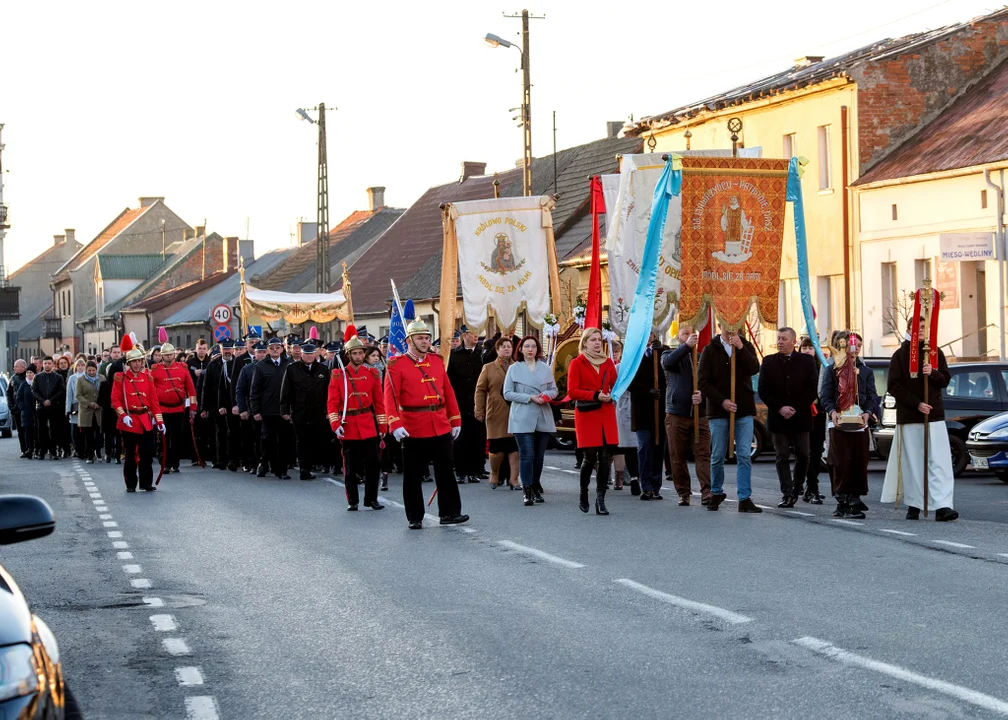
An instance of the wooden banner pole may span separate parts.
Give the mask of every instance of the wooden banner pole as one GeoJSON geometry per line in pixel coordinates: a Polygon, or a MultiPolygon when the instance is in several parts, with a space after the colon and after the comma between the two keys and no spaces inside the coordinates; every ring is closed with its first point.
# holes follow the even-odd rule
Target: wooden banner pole
{"type": "MultiPolygon", "coordinates": [[[[694,395],[698,390],[698,355],[697,346],[692,347],[692,355],[693,365],[692,369],[693,377],[693,389],[694,395]]],[[[694,438],[695,442],[699,443],[700,438],[699,427],[699,406],[693,404],[692,408],[693,412],[694,438]]]]}
{"type": "MultiPolygon", "coordinates": [[[[736,358],[738,349],[733,347],[730,362],[730,401],[733,405],[736,400],[735,384],[736,372],[736,358]]],[[[735,424],[735,412],[730,412],[729,423],[729,439],[727,453],[728,458],[734,457],[735,431],[734,422],[735,424]]]]}

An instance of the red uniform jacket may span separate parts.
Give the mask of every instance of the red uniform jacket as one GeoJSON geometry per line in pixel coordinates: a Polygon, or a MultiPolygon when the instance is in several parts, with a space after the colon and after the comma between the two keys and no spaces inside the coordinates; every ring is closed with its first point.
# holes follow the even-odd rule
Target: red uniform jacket
{"type": "Polygon", "coordinates": [[[397,356],[388,361],[384,391],[390,432],[403,426],[411,437],[422,438],[435,437],[449,433],[453,427],[461,427],[461,417],[454,392],[447,377],[443,360],[435,353],[428,353],[423,360],[418,361],[408,354],[397,356]]]}
{"type": "MultiPolygon", "coordinates": [[[[574,401],[588,401],[595,400],[598,393],[603,392],[610,393],[617,377],[617,370],[612,360],[608,359],[596,370],[589,360],[579,354],[570,362],[567,379],[568,395],[574,401]]],[[[575,407],[575,425],[577,445],[581,448],[596,448],[604,445],[618,446],[618,435],[615,402],[602,403],[601,408],[582,412],[575,407]]]]}
{"type": "Polygon", "coordinates": [[[377,370],[363,365],[356,369],[351,364],[346,366],[346,389],[348,393],[345,416],[343,415],[344,405],[344,372],[337,367],[332,370],[328,392],[327,409],[329,421],[334,432],[343,420],[345,440],[363,440],[376,437],[379,432],[384,433],[387,429],[387,421],[381,384],[377,370]]]}
{"type": "Polygon", "coordinates": [[[166,366],[162,363],[155,366],[150,372],[157,394],[159,404],[163,413],[180,413],[185,411],[185,400],[189,398],[191,407],[195,410],[196,404],[195,389],[188,366],[179,362],[173,362],[170,366],[166,366]]]}
{"type": "Polygon", "coordinates": [[[162,423],[163,419],[153,380],[147,370],[142,370],[139,374],[135,374],[128,368],[115,376],[111,394],[111,404],[118,417],[116,428],[122,432],[141,433],[152,430],[156,423],[162,423]],[[132,427],[127,427],[122,420],[127,414],[132,418],[132,427]]]}

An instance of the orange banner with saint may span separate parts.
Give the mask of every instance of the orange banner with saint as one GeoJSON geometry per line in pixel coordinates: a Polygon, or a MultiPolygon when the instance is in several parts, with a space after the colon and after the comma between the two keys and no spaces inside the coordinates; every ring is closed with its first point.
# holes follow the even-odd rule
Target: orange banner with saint
{"type": "Polygon", "coordinates": [[[713,305],[720,323],[737,330],[744,324],[751,305],[756,303],[761,322],[777,325],[778,296],[789,160],[703,157],[684,157],[682,193],[682,256],[680,318],[693,323],[694,327],[705,319],[709,306],[713,305]]]}

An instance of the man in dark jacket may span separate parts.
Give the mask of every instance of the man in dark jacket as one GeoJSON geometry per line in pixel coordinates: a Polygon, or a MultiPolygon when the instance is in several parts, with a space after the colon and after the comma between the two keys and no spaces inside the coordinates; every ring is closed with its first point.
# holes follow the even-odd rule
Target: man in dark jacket
{"type": "MultiPolygon", "coordinates": [[[[15,404],[10,406],[12,412],[19,416],[19,437],[23,434],[27,452],[21,454],[21,458],[32,459],[36,457],[36,402],[32,390],[32,384],[36,373],[33,365],[26,365],[25,376],[17,390],[15,398],[15,404]]],[[[37,458],[43,459],[42,455],[37,458]]]]}
{"type": "MultiPolygon", "coordinates": [[[[205,380],[205,374],[212,360],[207,341],[203,338],[198,338],[195,347],[195,353],[187,359],[186,363],[189,368],[197,394],[198,401],[202,396],[202,391],[205,380]]],[[[213,447],[214,425],[212,419],[205,417],[200,411],[194,419],[193,430],[199,456],[204,462],[213,462],[213,447]]],[[[193,462],[194,466],[198,464],[194,454],[193,462]]],[[[198,407],[202,410],[202,406],[198,403],[198,407]]]]}
{"type": "Polygon", "coordinates": [[[242,367],[235,385],[235,394],[241,426],[241,462],[243,469],[247,472],[255,472],[261,452],[261,423],[253,419],[249,408],[251,387],[255,364],[267,357],[266,344],[260,340],[253,347],[253,360],[242,367]]]}
{"type": "Polygon", "coordinates": [[[32,385],[32,391],[38,406],[36,420],[38,428],[39,452],[43,457],[47,452],[51,459],[57,459],[57,445],[59,440],[65,411],[65,383],[61,374],[54,369],[54,363],[51,355],[43,358],[43,372],[37,374],[32,385]]]}
{"type": "Polygon", "coordinates": [[[666,449],[666,438],[664,429],[665,411],[666,378],[659,368],[660,357],[667,348],[662,345],[656,334],[651,332],[650,342],[629,386],[631,401],[631,430],[636,434],[639,474],[642,489],[641,500],[663,500],[660,491],[662,486],[664,457],[666,449]]]}
{"type": "Polygon", "coordinates": [[[759,394],[768,409],[768,428],[772,435],[776,456],[776,468],[782,495],[778,508],[792,508],[802,490],[809,463],[809,436],[812,426],[812,406],[817,396],[818,376],[814,358],[796,351],[797,335],[791,327],[781,327],[777,333],[777,353],[764,357],[759,376],[759,394]],[[790,454],[793,446],[796,458],[793,476],[790,465],[790,454]]]}
{"type": "Polygon", "coordinates": [[[297,458],[301,480],[312,480],[316,478],[311,471],[314,466],[321,465],[323,461],[319,454],[328,444],[322,442],[328,439],[326,415],[330,369],[315,359],[316,346],[310,341],[301,345],[301,361],[287,364],[281,387],[280,401],[282,417],[293,422],[297,446],[297,458]]]}
{"type": "Polygon", "coordinates": [[[200,416],[212,423],[215,430],[215,451],[213,468],[222,470],[227,468],[229,459],[228,415],[231,409],[230,388],[230,374],[233,363],[233,341],[225,340],[220,343],[220,356],[213,358],[201,378],[203,383],[202,391],[198,393],[200,416]]]}
{"type": "Polygon", "coordinates": [[[6,394],[9,409],[12,420],[12,427],[17,432],[21,453],[21,459],[29,456],[26,434],[22,431],[21,414],[18,410],[18,391],[25,380],[27,364],[23,359],[19,359],[14,362],[13,372],[8,383],[6,394]]]}
{"type": "Polygon", "coordinates": [[[678,495],[680,506],[689,506],[691,494],[691,482],[687,461],[687,449],[692,447],[697,477],[700,484],[702,505],[708,505],[711,497],[710,457],[711,451],[710,429],[703,403],[703,394],[699,391],[694,392],[693,377],[693,350],[699,342],[698,333],[687,323],[680,323],[678,336],[679,346],[674,350],[667,350],[662,354],[661,363],[665,373],[667,386],[665,404],[665,424],[672,467],[672,479],[678,495]],[[699,441],[694,431],[694,414],[698,415],[699,441]]]}
{"type": "Polygon", "coordinates": [[[740,337],[737,332],[722,324],[720,333],[704,350],[699,361],[698,375],[699,387],[706,399],[706,407],[710,425],[712,452],[711,458],[712,494],[707,509],[715,512],[727,496],[722,492],[724,477],[724,461],[728,451],[729,423],[734,413],[735,453],[737,457],[736,476],[739,512],[750,513],[763,512],[751,499],[751,448],[753,429],[753,419],[756,413],[752,379],[759,371],[759,362],[752,344],[740,337]],[[731,379],[731,356],[736,355],[734,385],[731,379]]]}
{"type": "MultiPolygon", "coordinates": [[[[255,364],[249,401],[249,408],[254,420],[262,422],[262,451],[257,476],[264,477],[269,469],[280,479],[288,479],[285,448],[293,441],[290,422],[282,417],[281,404],[281,388],[289,359],[283,355],[283,342],[274,336],[268,343],[268,356],[263,360],[255,364]]],[[[323,393],[323,405],[326,399],[323,393]]]]}
{"type": "Polygon", "coordinates": [[[455,469],[459,484],[480,482],[485,462],[486,429],[484,424],[475,418],[475,394],[477,382],[483,367],[482,354],[477,346],[476,336],[463,325],[461,329],[461,344],[451,351],[447,369],[448,378],[457,399],[462,421],[461,432],[454,446],[455,469]]]}

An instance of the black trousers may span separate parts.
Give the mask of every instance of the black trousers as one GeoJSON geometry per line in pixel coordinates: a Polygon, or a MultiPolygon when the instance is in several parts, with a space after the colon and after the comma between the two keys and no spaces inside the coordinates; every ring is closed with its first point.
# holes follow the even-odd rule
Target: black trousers
{"type": "Polygon", "coordinates": [[[20,412],[16,403],[10,408],[12,419],[12,428],[17,433],[21,452],[24,453],[29,449],[24,434],[20,417],[20,412]]]}
{"type": "MultiPolygon", "coordinates": [[[[215,462],[214,445],[214,426],[212,418],[202,418],[198,413],[194,421],[193,435],[195,435],[196,447],[200,459],[206,464],[211,464],[215,462]]],[[[195,452],[192,458],[196,458],[195,452]]]]}
{"type": "Polygon", "coordinates": [[[226,417],[227,437],[227,465],[229,469],[235,469],[241,464],[242,452],[242,442],[241,423],[240,416],[232,413],[230,408],[226,417]]]}
{"type": "Polygon", "coordinates": [[[261,455],[262,442],[261,439],[261,422],[253,420],[250,415],[249,419],[240,421],[241,433],[241,466],[247,468],[252,468],[256,466],[261,455]]]}
{"type": "Polygon", "coordinates": [[[214,465],[220,466],[228,464],[229,455],[228,416],[220,415],[218,411],[214,411],[210,418],[214,426],[215,442],[215,446],[214,465]]]}
{"type": "MultiPolygon", "coordinates": [[[[103,433],[104,437],[104,448],[107,458],[117,458],[121,456],[122,452],[122,442],[120,433],[113,425],[111,429],[107,430],[103,433]]],[[[114,412],[111,409],[104,412],[114,412]]]]}
{"type": "Polygon", "coordinates": [[[97,422],[90,426],[79,425],[79,430],[82,440],[83,455],[85,459],[94,459],[100,447],[100,432],[97,422]]]}
{"type": "Polygon", "coordinates": [[[356,506],[359,502],[358,484],[363,479],[365,487],[364,496],[364,504],[368,505],[377,501],[380,470],[380,454],[379,441],[377,437],[364,440],[343,440],[343,454],[346,495],[348,504],[356,506]]]}
{"type": "Polygon", "coordinates": [[[809,432],[799,432],[797,433],[773,433],[772,437],[776,456],[776,466],[782,497],[787,498],[800,497],[809,464],[809,432]],[[796,458],[793,476],[790,464],[790,451],[793,446],[796,458]]]}
{"type": "Polygon", "coordinates": [[[440,517],[454,517],[461,514],[461,500],[457,484],[453,475],[453,447],[450,433],[439,436],[427,438],[403,438],[402,447],[404,467],[403,484],[403,498],[408,522],[421,522],[424,516],[426,505],[422,483],[429,463],[433,463],[437,492],[437,500],[440,517]]]}
{"type": "Polygon", "coordinates": [[[326,432],[327,426],[326,420],[324,418],[294,423],[294,430],[297,448],[297,463],[301,473],[309,473],[313,466],[322,464],[322,458],[324,447],[323,443],[328,444],[328,437],[326,432]]]}
{"type": "Polygon", "coordinates": [[[402,449],[400,443],[389,433],[384,439],[385,446],[382,452],[382,472],[402,472],[402,449]]]}
{"type": "Polygon", "coordinates": [[[139,483],[140,488],[145,489],[153,486],[153,472],[152,463],[156,442],[156,432],[152,430],[140,433],[122,432],[124,458],[123,465],[124,479],[127,489],[135,489],[139,483]]]}
{"type": "Polygon", "coordinates": [[[584,457],[580,473],[580,486],[582,490],[587,490],[590,484],[592,472],[597,460],[598,466],[596,478],[596,490],[601,491],[607,489],[611,463],[611,448],[604,446],[600,447],[583,449],[584,457]]]}
{"type": "Polygon", "coordinates": [[[261,426],[262,452],[260,459],[260,466],[267,468],[277,476],[283,476],[288,468],[287,459],[288,448],[292,445],[294,440],[290,422],[277,415],[262,416],[261,426]]]}
{"type": "Polygon", "coordinates": [[[163,413],[163,419],[165,427],[165,435],[163,440],[166,444],[166,468],[179,469],[181,451],[184,445],[187,420],[187,411],[172,413],[163,413]]]}
{"type": "Polygon", "coordinates": [[[486,431],[484,423],[476,419],[474,415],[463,414],[461,418],[461,430],[454,449],[454,461],[456,473],[459,477],[474,476],[480,474],[484,469],[485,464],[486,436],[486,431]]]}
{"type": "Polygon", "coordinates": [[[810,434],[810,452],[808,469],[806,473],[805,486],[805,492],[819,494],[818,480],[823,464],[823,456],[825,445],[827,417],[825,411],[820,410],[813,420],[813,425],[810,434]]]}
{"type": "Polygon", "coordinates": [[[25,452],[32,454],[34,453],[36,446],[36,428],[34,425],[26,426],[22,423],[18,432],[19,434],[19,439],[22,439],[25,446],[25,452]]]}
{"type": "Polygon", "coordinates": [[[41,406],[37,409],[38,446],[40,453],[55,455],[61,439],[61,425],[63,418],[62,409],[53,405],[49,407],[41,406]]]}

